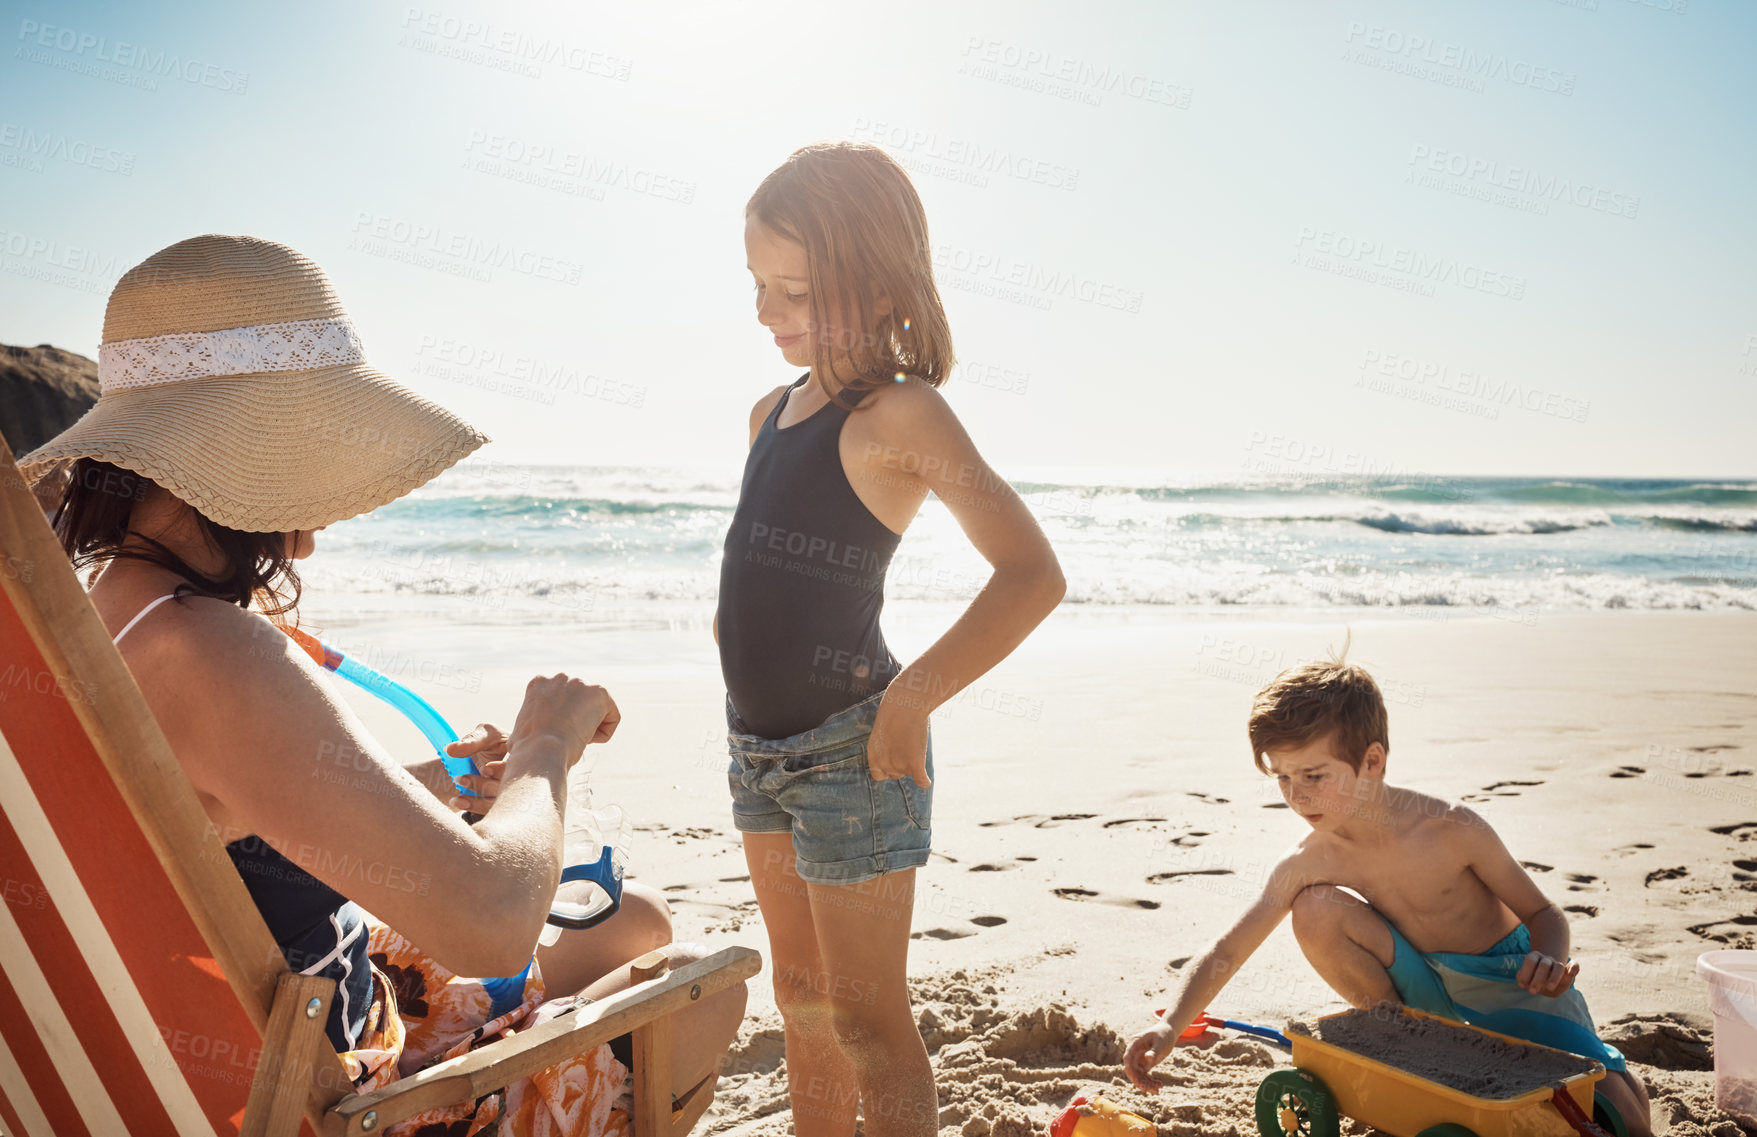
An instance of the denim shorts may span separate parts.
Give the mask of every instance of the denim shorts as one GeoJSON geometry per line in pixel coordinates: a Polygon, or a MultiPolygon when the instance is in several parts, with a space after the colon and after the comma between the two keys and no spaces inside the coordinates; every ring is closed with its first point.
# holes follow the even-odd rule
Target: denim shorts
{"type": "MultiPolygon", "coordinates": [[[[853,884],[927,863],[930,852],[932,788],[921,788],[910,778],[875,780],[869,770],[866,747],[883,692],[834,714],[815,728],[775,741],[750,734],[727,700],[729,781],[735,826],[744,833],[791,833],[798,875],[807,882],[828,885],[853,884]]],[[[925,767],[931,781],[933,763],[930,733],[925,767]]]]}

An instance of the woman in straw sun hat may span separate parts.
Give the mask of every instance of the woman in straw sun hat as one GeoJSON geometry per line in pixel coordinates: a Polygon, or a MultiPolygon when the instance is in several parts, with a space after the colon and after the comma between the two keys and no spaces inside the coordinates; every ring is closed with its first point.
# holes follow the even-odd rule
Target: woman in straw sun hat
{"type": "MultiPolygon", "coordinates": [[[[491,807],[473,828],[458,816],[464,805],[438,759],[403,767],[375,742],[303,651],[276,626],[295,620],[300,588],[294,562],[312,554],[317,530],[381,506],[422,485],[488,440],[467,423],[369,366],[360,339],[322,269],[292,248],[259,238],[208,234],[166,247],[123,275],[109,298],[100,353],[100,399],[76,424],[21,460],[27,474],[64,476],[54,521],[75,567],[93,570],[89,593],[291,968],[339,980],[327,1033],[360,1089],[372,1089],[510,1027],[526,1027],[574,1004],[571,996],[601,997],[628,983],[624,962],[671,937],[659,894],[629,884],[618,916],[539,951],[525,984],[499,996],[469,975],[515,976],[530,958],[561,870],[564,780],[588,744],[608,740],[620,718],[607,692],[564,674],[532,678],[510,734],[484,723],[451,751],[476,756],[484,776],[461,780],[491,807]]],[[[628,1052],[613,1043],[475,1102],[422,1114],[390,1132],[467,1132],[604,1134],[627,1128],[628,1052]]],[[[744,990],[738,986],[691,1007],[674,1035],[676,1093],[711,1073],[742,1021],[744,990]]],[[[700,957],[700,949],[671,944],[674,963],[700,957]]]]}

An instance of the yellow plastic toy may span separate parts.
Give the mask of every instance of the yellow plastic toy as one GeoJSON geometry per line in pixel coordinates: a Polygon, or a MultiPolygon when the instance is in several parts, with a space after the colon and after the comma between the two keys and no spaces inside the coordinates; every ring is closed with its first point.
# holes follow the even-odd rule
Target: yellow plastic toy
{"type": "MultiPolygon", "coordinates": [[[[1262,1137],[1339,1137],[1342,1115],[1398,1137],[1627,1137],[1626,1127],[1614,1107],[1593,1089],[1606,1074],[1602,1065],[1561,1082],[1565,1094],[1546,1086],[1513,1098],[1495,1099],[1477,1097],[1300,1033],[1291,1036],[1293,1069],[1275,1070],[1259,1085],[1255,1115],[1262,1137]]],[[[1527,1041],[1468,1026],[1514,1045],[1548,1049],[1527,1041]]],[[[1405,1015],[1438,1019],[1458,1027],[1467,1025],[1403,1006],[1405,1015]]]]}
{"type": "Polygon", "coordinates": [[[1149,1121],[1101,1097],[1089,1098],[1076,1097],[1065,1110],[1050,1124],[1051,1137],[1156,1137],[1156,1127],[1149,1121]]]}

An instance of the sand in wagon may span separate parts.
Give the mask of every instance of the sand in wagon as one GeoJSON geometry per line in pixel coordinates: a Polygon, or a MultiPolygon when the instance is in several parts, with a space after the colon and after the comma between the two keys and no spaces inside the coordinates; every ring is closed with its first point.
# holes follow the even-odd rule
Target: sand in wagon
{"type": "Polygon", "coordinates": [[[1460,1025],[1383,1010],[1358,1009],[1310,1023],[1294,1022],[1288,1032],[1301,1034],[1461,1092],[1484,1099],[1509,1099],[1594,1070],[1594,1060],[1543,1047],[1516,1044],[1460,1025]]]}

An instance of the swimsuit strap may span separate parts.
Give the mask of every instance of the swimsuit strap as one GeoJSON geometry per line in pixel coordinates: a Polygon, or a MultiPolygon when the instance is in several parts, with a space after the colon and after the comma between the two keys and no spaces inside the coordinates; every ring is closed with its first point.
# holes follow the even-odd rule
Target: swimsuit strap
{"type": "Polygon", "coordinates": [[[172,599],[176,593],[172,592],[161,596],[149,602],[113,637],[113,643],[118,644],[139,621],[165,600],[172,599]]]}

